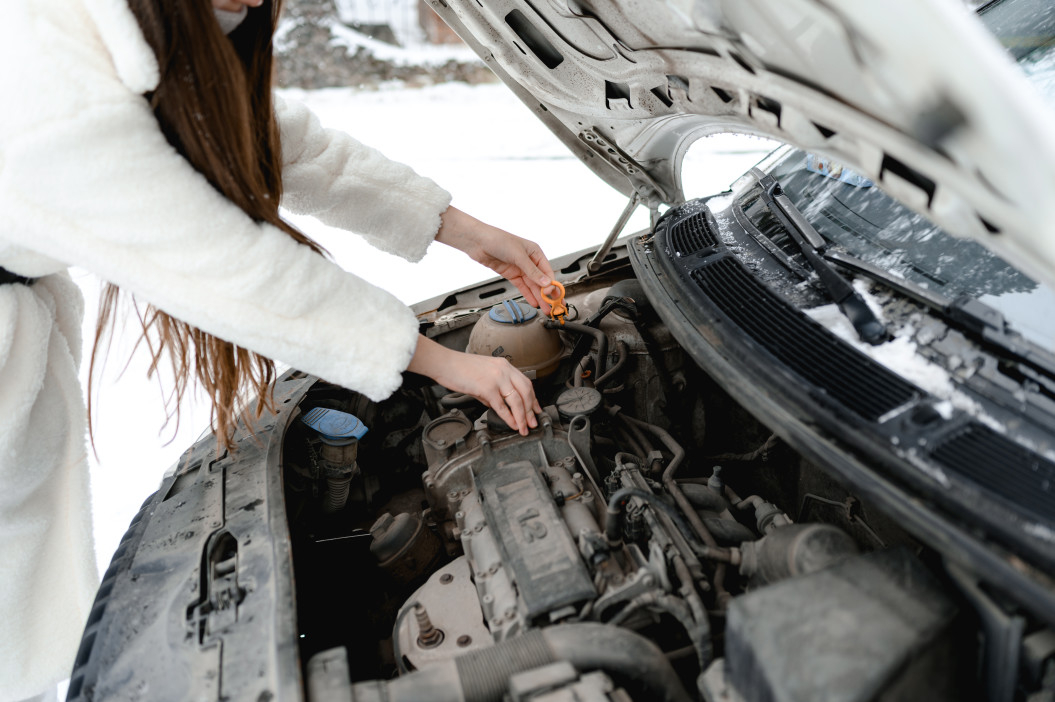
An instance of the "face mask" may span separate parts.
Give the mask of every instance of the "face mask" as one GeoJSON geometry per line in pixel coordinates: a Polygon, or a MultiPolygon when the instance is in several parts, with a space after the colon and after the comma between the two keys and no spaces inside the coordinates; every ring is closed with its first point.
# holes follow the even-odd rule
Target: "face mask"
{"type": "Polygon", "coordinates": [[[225,34],[229,34],[238,27],[247,15],[248,7],[243,5],[239,11],[233,12],[214,8],[214,12],[221,29],[225,34]]]}

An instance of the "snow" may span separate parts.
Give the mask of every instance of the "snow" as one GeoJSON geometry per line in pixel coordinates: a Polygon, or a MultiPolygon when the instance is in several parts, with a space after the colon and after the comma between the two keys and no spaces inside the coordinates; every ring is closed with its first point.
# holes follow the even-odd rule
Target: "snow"
{"type": "Polygon", "coordinates": [[[339,22],[334,22],[329,26],[333,37],[331,45],[344,47],[349,54],[355,54],[358,49],[362,48],[379,60],[390,62],[396,65],[429,66],[441,65],[449,61],[466,62],[480,61],[477,55],[465,44],[443,44],[437,45],[425,43],[416,35],[396,35],[402,46],[396,46],[367,36],[339,22]]]}
{"type": "Polygon", "coordinates": [[[1028,534],[1034,537],[1051,543],[1055,543],[1055,531],[1044,525],[1036,523],[1031,523],[1024,526],[1024,531],[1028,534]]]}
{"type": "MultiPolygon", "coordinates": [[[[418,20],[418,0],[336,0],[337,18],[327,24],[332,36],[331,44],[345,48],[350,55],[361,48],[378,60],[401,66],[438,66],[450,61],[465,62],[480,62],[479,58],[465,43],[433,44],[428,42],[418,20]],[[390,29],[399,46],[368,36],[352,27],[368,25],[386,26],[390,29]]],[[[288,35],[300,22],[286,15],[280,22],[275,37],[276,47],[285,48],[288,35]]]]}
{"type": "Polygon", "coordinates": [[[1021,62],[1020,65],[1032,84],[1037,88],[1039,94],[1050,107],[1055,108],[1055,51],[1040,52],[1037,58],[1021,62]]]}
{"type": "MultiPolygon", "coordinates": [[[[869,357],[942,401],[936,408],[944,416],[951,415],[950,406],[976,415],[982,414],[978,404],[958,390],[946,370],[916,354],[915,327],[909,323],[893,331],[895,338],[882,344],[874,346],[861,341],[850,321],[834,303],[806,310],[806,314],[869,357]]],[[[880,321],[885,322],[881,304],[869,290],[869,281],[858,278],[854,282],[854,287],[880,321]]]]}
{"type": "MultiPolygon", "coordinates": [[[[596,244],[606,238],[627,200],[591,173],[502,85],[447,84],[423,89],[407,89],[395,84],[370,93],[346,89],[284,92],[286,96],[305,101],[327,126],[342,129],[436,180],[452,192],[454,205],[483,220],[538,242],[551,258],[596,244]]],[[[127,361],[137,336],[133,318],[118,337],[95,389],[95,456],[90,456],[97,560],[102,572],[141,502],[156,489],[163,474],[203,432],[209,423],[209,409],[200,397],[187,397],[178,428],[173,421],[165,430],[164,393],[172,384],[166,380],[145,381],[147,362],[144,352],[127,361]]],[[[383,287],[409,304],[493,276],[490,270],[439,244],[433,246],[423,262],[415,265],[372,249],[354,235],[321,226],[312,219],[291,218],[294,223],[325,246],[340,265],[383,287]]],[[[701,140],[686,156],[685,190],[690,197],[720,192],[767,153],[773,143],[751,138],[722,135],[701,140]]],[[[84,368],[81,381],[86,383],[100,282],[86,271],[72,271],[86,297],[84,368]]],[[[648,226],[647,212],[640,207],[624,231],[637,231],[648,226]]]]}

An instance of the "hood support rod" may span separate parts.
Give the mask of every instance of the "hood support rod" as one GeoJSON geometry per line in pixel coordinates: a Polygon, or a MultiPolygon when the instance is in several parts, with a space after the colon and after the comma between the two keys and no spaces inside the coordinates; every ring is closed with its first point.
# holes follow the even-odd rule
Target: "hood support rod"
{"type": "Polygon", "coordinates": [[[639,193],[635,191],[616,223],[609,235],[587,265],[587,270],[589,274],[593,274],[597,272],[601,269],[603,261],[611,249],[616,239],[625,227],[631,216],[634,211],[640,203],[641,199],[639,193]]]}

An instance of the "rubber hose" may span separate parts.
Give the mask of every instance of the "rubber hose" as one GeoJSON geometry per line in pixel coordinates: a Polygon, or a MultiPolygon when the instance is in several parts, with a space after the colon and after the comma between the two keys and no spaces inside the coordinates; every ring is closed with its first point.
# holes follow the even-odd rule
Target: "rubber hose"
{"type": "Polygon", "coordinates": [[[538,668],[557,661],[567,661],[582,673],[598,670],[608,673],[620,684],[640,693],[644,699],[672,702],[687,702],[691,699],[663,653],[655,644],[634,632],[621,628],[592,623],[579,623],[553,626],[498,643],[485,649],[470,652],[453,659],[434,663],[425,668],[390,681],[373,681],[354,684],[352,698],[359,701],[416,702],[425,699],[436,702],[500,702],[508,689],[509,678],[518,673],[538,668]]]}
{"type": "Polygon", "coordinates": [[[604,375],[606,370],[606,366],[608,343],[607,335],[603,332],[590,326],[571,322],[567,322],[562,325],[552,320],[549,320],[543,323],[548,328],[556,329],[564,331],[591,335],[596,340],[597,348],[595,368],[595,377],[600,377],[604,375]]]}
{"type": "Polygon", "coordinates": [[[725,498],[716,491],[708,486],[690,483],[679,483],[679,486],[685,496],[694,507],[718,513],[720,513],[729,508],[729,505],[725,498]]]}

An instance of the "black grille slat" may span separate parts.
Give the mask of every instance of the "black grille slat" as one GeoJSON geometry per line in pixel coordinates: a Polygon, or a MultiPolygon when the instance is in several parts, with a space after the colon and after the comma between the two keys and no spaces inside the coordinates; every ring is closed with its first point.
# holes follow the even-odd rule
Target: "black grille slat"
{"type": "Polygon", "coordinates": [[[971,423],[946,437],[930,453],[932,459],[948,471],[969,480],[985,490],[1010,502],[1016,509],[1027,513],[1048,524],[1055,524],[1055,463],[989,428],[981,424],[971,423]]]}
{"type": "Polygon", "coordinates": [[[692,254],[704,249],[718,246],[719,242],[706,219],[706,211],[701,211],[680,221],[670,229],[669,239],[672,249],[676,254],[684,256],[692,254]]]}
{"type": "Polygon", "coordinates": [[[734,259],[724,258],[691,272],[692,279],[731,320],[792,371],[851,411],[868,420],[877,421],[888,413],[910,402],[920,394],[912,384],[855,350],[826,329],[816,323],[758,281],[734,259]]]}

